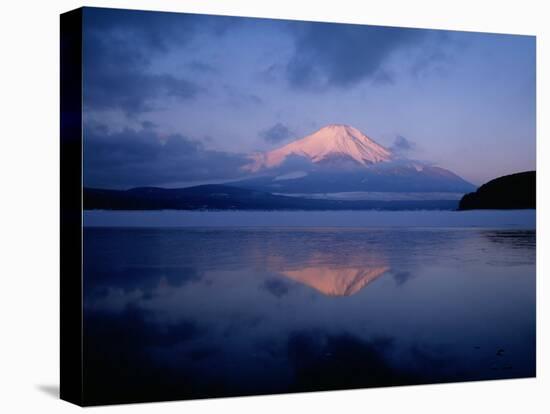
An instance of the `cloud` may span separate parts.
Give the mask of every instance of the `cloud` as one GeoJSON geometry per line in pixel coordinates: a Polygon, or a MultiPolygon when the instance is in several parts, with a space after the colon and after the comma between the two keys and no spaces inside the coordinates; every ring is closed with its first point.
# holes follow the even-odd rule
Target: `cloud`
{"type": "Polygon", "coordinates": [[[412,273],[408,271],[400,271],[402,272],[398,272],[393,275],[394,280],[397,286],[401,286],[403,285],[410,280],[416,276],[412,273]]]}
{"type": "Polygon", "coordinates": [[[248,161],[244,155],[208,150],[199,142],[179,134],[162,135],[153,124],[144,122],[141,129],[127,128],[117,132],[111,132],[103,125],[86,125],[84,135],[84,184],[89,187],[106,188],[128,188],[142,186],[166,185],[189,182],[216,180],[225,180],[242,175],[240,167],[248,161]]]}
{"type": "Polygon", "coordinates": [[[124,72],[116,73],[99,70],[87,78],[85,96],[85,108],[89,110],[120,109],[129,115],[150,111],[156,108],[155,100],[164,97],[172,97],[178,100],[186,100],[195,98],[202,88],[195,83],[183,78],[179,78],[166,74],[160,75],[146,74],[136,67],[128,68],[124,72]]]}
{"type": "Polygon", "coordinates": [[[416,145],[413,141],[409,140],[403,136],[397,135],[392,146],[389,149],[395,154],[400,155],[404,155],[410,153],[416,149],[416,145]]]}
{"type": "Polygon", "coordinates": [[[103,311],[88,312],[87,319],[91,326],[96,327],[96,334],[109,332],[112,334],[119,332],[117,336],[120,341],[127,344],[135,339],[142,346],[154,345],[159,346],[168,346],[191,340],[202,332],[193,320],[182,320],[167,324],[168,326],[163,326],[147,318],[147,312],[135,304],[132,304],[125,307],[124,311],[119,314],[113,314],[103,311]],[[101,320],[101,322],[95,320],[91,321],[96,318],[101,320]]]}
{"type": "Polygon", "coordinates": [[[392,366],[387,355],[393,346],[394,338],[375,338],[369,341],[353,335],[345,334],[337,334],[331,335],[303,330],[290,334],[288,342],[288,358],[294,367],[295,377],[294,391],[318,391],[322,390],[410,384],[417,382],[416,378],[392,366]]]}
{"type": "Polygon", "coordinates": [[[257,95],[253,93],[246,92],[228,85],[224,85],[223,90],[225,94],[227,104],[233,107],[237,108],[256,107],[263,104],[263,100],[257,95]]]}
{"type": "Polygon", "coordinates": [[[262,69],[258,72],[259,79],[263,80],[264,82],[271,83],[277,82],[285,77],[285,65],[278,63],[271,63],[266,67],[262,69]]]}
{"type": "Polygon", "coordinates": [[[185,358],[167,361],[165,357],[178,348],[181,355],[192,357],[188,351],[196,341],[202,339],[208,327],[203,326],[191,319],[181,319],[169,321],[133,303],[119,312],[94,311],[87,309],[84,316],[84,328],[83,332],[85,345],[83,355],[86,366],[84,380],[87,386],[87,402],[94,404],[108,404],[124,402],[163,400],[174,398],[190,398],[196,392],[194,371],[185,358]]]}
{"type": "Polygon", "coordinates": [[[411,68],[412,74],[417,77],[422,77],[428,75],[434,71],[443,74],[447,66],[453,63],[453,60],[450,54],[440,48],[436,48],[436,49],[429,51],[422,55],[417,57],[411,68]]]}
{"type": "MultiPolygon", "coordinates": [[[[235,18],[185,14],[108,9],[84,8],[84,70],[84,105],[86,110],[120,109],[130,116],[155,109],[158,105],[158,99],[171,98],[178,100],[189,100],[198,96],[205,89],[189,77],[166,72],[155,72],[153,66],[154,60],[174,49],[181,49],[187,46],[196,36],[199,31],[215,34],[221,34],[234,22],[235,18]]],[[[193,72],[194,68],[189,68],[189,73],[193,72]]]]}
{"type": "Polygon", "coordinates": [[[263,287],[264,289],[275,297],[280,298],[288,294],[291,286],[288,282],[280,278],[269,278],[264,282],[263,287]]]}
{"type": "Polygon", "coordinates": [[[219,72],[217,68],[210,64],[205,62],[194,60],[185,65],[189,68],[189,69],[195,72],[202,74],[212,74],[217,73],[219,72]]]}
{"type": "MultiPolygon", "coordinates": [[[[128,297],[136,298],[135,292],[141,292],[141,298],[146,299],[151,299],[157,295],[159,287],[164,284],[168,286],[172,289],[179,288],[191,283],[196,283],[202,280],[203,275],[195,268],[190,266],[170,265],[155,266],[139,265],[124,265],[113,270],[105,271],[103,267],[93,262],[86,265],[85,272],[95,276],[88,283],[87,288],[85,293],[88,303],[93,303],[92,300],[104,299],[112,290],[121,291],[128,297]]],[[[122,299],[120,293],[117,298],[122,299]]]]}
{"type": "Polygon", "coordinates": [[[287,126],[279,122],[264,131],[261,131],[259,135],[266,141],[272,143],[278,143],[294,137],[295,135],[287,126]]]}
{"type": "Polygon", "coordinates": [[[386,61],[398,50],[413,45],[422,41],[426,35],[426,31],[414,29],[327,23],[303,23],[295,32],[295,48],[294,53],[287,65],[287,77],[291,85],[299,89],[324,89],[328,87],[350,87],[365,79],[376,77],[387,79],[388,73],[383,71],[386,61]]]}

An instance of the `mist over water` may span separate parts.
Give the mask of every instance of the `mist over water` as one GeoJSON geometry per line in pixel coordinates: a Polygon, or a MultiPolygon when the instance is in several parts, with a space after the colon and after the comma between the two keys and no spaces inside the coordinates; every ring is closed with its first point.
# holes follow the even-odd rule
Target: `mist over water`
{"type": "Polygon", "coordinates": [[[362,227],[261,228],[239,227],[84,228],[84,292],[85,384],[92,402],[191,398],[520,377],[535,376],[535,233],[533,229],[362,227]]]}
{"type": "Polygon", "coordinates": [[[84,212],[84,225],[91,227],[287,227],[305,227],[309,226],[320,227],[467,227],[535,229],[536,210],[483,210],[461,211],[432,210],[420,211],[382,211],[372,210],[350,211],[244,211],[240,210],[206,211],[167,210],[153,211],[133,211],[89,210],[84,212]]]}

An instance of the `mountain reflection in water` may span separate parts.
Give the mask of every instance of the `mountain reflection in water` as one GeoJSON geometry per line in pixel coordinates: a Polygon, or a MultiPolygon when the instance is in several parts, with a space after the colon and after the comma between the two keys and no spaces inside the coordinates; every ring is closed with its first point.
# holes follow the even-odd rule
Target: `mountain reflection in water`
{"type": "Polygon", "coordinates": [[[319,228],[84,228],[84,380],[89,404],[212,397],[457,381],[527,377],[535,375],[535,303],[535,232],[522,230],[461,229],[319,228]]]}
{"type": "Polygon", "coordinates": [[[379,266],[370,268],[361,268],[347,267],[343,268],[335,267],[305,267],[301,269],[283,271],[282,274],[287,277],[303,284],[309,286],[327,296],[349,296],[356,293],[389,270],[389,266],[379,266]]]}

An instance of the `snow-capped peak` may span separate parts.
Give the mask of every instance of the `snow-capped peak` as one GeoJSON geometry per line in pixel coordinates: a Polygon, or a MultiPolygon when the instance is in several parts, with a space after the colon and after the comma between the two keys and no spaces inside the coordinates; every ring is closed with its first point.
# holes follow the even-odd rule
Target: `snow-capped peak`
{"type": "Polygon", "coordinates": [[[391,152],[355,128],[347,125],[331,124],[320,129],[312,134],[269,152],[253,154],[251,158],[252,162],[244,168],[253,172],[266,168],[271,168],[279,166],[291,155],[304,157],[314,163],[319,163],[336,159],[345,159],[352,160],[359,164],[366,165],[392,160],[391,152]]]}

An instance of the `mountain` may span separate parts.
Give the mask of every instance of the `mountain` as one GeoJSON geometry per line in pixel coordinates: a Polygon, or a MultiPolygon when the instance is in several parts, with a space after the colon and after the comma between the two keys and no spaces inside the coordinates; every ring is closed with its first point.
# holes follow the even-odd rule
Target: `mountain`
{"type": "Polygon", "coordinates": [[[440,167],[428,166],[400,160],[382,163],[367,168],[345,169],[341,170],[324,168],[305,172],[298,172],[294,175],[288,174],[276,175],[262,175],[230,183],[233,186],[275,193],[298,194],[356,192],[447,192],[464,193],[474,190],[475,186],[453,173],[440,167]]]}
{"type": "Polygon", "coordinates": [[[332,124],[322,128],[314,133],[303,138],[292,142],[278,149],[264,153],[252,154],[252,163],[244,167],[247,171],[256,172],[265,168],[273,168],[279,166],[292,155],[306,158],[316,164],[333,162],[339,160],[352,162],[361,165],[367,165],[392,160],[392,153],[355,128],[345,125],[332,124]]]}
{"type": "Polygon", "coordinates": [[[373,209],[396,210],[437,209],[451,210],[457,208],[457,200],[410,200],[388,201],[365,201],[317,200],[298,197],[281,196],[259,191],[222,185],[202,185],[187,188],[171,189],[148,187],[136,188],[128,190],[120,190],[85,188],[83,193],[84,209],[89,210],[99,209],[104,210],[197,210],[205,209],[226,210],[359,210],[373,209]]]}
{"type": "Polygon", "coordinates": [[[229,183],[204,185],[173,189],[146,187],[127,190],[116,190],[84,188],[84,209],[140,210],[182,209],[303,210],[354,210],[375,209],[398,210],[433,209],[456,209],[460,195],[475,189],[473,185],[446,169],[416,161],[400,158],[355,128],[343,125],[329,125],[310,135],[269,152],[251,155],[249,164],[243,167],[246,178],[229,183]]]}
{"type": "Polygon", "coordinates": [[[536,209],[536,171],[529,171],[500,177],[490,181],[477,189],[477,191],[464,195],[459,204],[459,210],[484,209],[536,209]]]}
{"type": "Polygon", "coordinates": [[[355,128],[344,125],[330,125],[320,129],[314,133],[269,152],[252,154],[249,163],[243,169],[251,175],[243,180],[229,183],[233,186],[274,193],[295,194],[350,192],[445,192],[464,193],[474,190],[475,186],[447,169],[421,162],[400,158],[355,128]]]}

